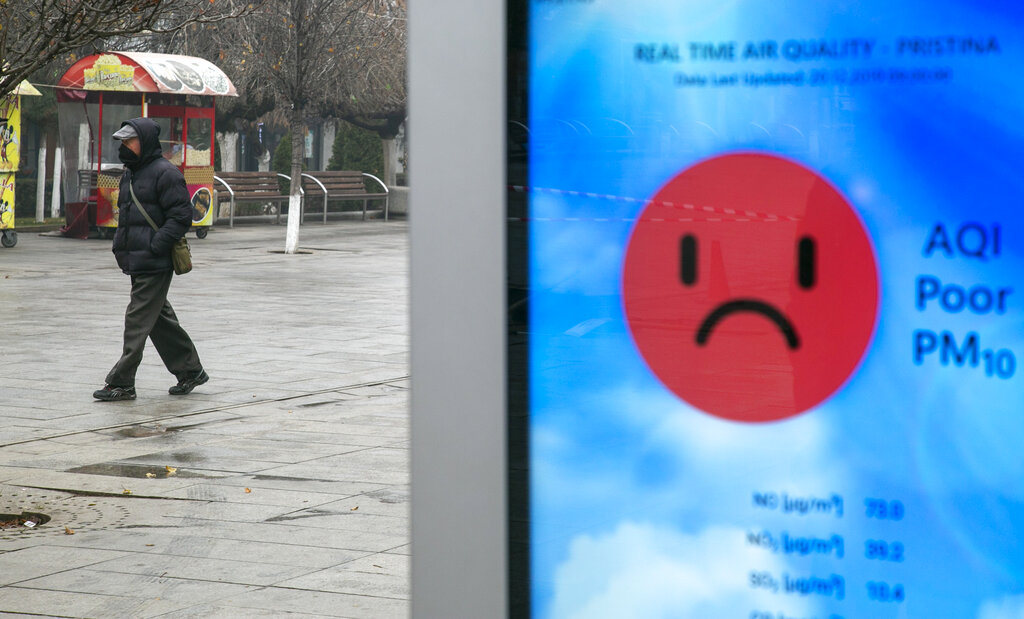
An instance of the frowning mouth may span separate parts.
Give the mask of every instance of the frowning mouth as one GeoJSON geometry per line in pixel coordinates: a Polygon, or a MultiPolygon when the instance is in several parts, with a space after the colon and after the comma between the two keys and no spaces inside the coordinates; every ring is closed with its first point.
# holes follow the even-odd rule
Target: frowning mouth
{"type": "Polygon", "coordinates": [[[707,343],[712,331],[720,322],[731,314],[743,312],[761,314],[773,322],[779,329],[785,338],[789,348],[795,350],[799,348],[800,343],[794,327],[782,312],[766,302],[753,299],[739,299],[722,304],[715,309],[704,319],[697,332],[695,339],[697,345],[703,346],[707,343]]]}

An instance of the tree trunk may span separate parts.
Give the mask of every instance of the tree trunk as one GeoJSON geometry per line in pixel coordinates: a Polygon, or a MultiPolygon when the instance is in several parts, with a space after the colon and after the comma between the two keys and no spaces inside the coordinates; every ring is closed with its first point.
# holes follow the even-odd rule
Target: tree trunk
{"type": "Polygon", "coordinates": [[[301,183],[302,164],[304,159],[305,143],[305,127],[304,116],[300,109],[293,109],[289,121],[289,128],[291,135],[292,160],[289,199],[285,253],[294,254],[298,248],[299,236],[299,228],[302,216],[301,183]]]}
{"type": "Polygon", "coordinates": [[[383,181],[389,187],[395,186],[397,182],[398,152],[395,137],[391,137],[382,139],[383,155],[383,181]]]}
{"type": "Polygon", "coordinates": [[[333,154],[333,147],[337,134],[337,122],[329,120],[323,123],[322,128],[323,133],[322,138],[321,159],[319,168],[325,170],[327,169],[333,154]]]}
{"type": "Polygon", "coordinates": [[[221,171],[239,171],[237,152],[237,146],[240,135],[236,132],[217,132],[216,137],[220,147],[221,161],[221,171]]]}

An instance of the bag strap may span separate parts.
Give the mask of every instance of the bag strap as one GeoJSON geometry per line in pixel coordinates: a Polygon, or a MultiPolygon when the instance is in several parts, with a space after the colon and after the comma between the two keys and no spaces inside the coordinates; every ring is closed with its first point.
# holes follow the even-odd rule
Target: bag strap
{"type": "Polygon", "coordinates": [[[133,187],[133,183],[131,179],[129,179],[129,184],[131,196],[135,204],[148,222],[153,228],[154,230],[159,231],[159,229],[149,215],[135,195],[133,187]]]}

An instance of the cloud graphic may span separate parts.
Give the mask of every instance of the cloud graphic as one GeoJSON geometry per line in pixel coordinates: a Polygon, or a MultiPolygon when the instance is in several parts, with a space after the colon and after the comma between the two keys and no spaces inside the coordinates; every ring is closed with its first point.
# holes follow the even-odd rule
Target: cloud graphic
{"type": "Polygon", "coordinates": [[[562,619],[728,617],[747,617],[752,610],[766,606],[798,614],[812,612],[808,600],[783,597],[750,587],[750,566],[779,576],[786,568],[783,561],[752,549],[745,542],[745,532],[739,528],[711,527],[696,535],[685,535],[668,528],[638,522],[624,522],[605,536],[578,535],[571,543],[568,558],[556,571],[554,600],[545,616],[562,619]]]}
{"type": "MultiPolygon", "coordinates": [[[[792,496],[828,497],[851,486],[842,462],[829,455],[833,442],[827,423],[814,413],[774,424],[743,424],[712,417],[687,406],[666,391],[628,384],[593,392],[577,411],[551,407],[548,414],[534,422],[532,467],[535,484],[535,522],[564,531],[565,524],[578,531],[604,529],[615,523],[630,520],[649,520],[659,522],[687,521],[689,531],[713,524],[732,526],[779,526],[782,513],[753,509],[753,493],[786,493],[792,496]],[[592,436],[580,430],[589,424],[615,429],[592,436]]],[[[555,556],[564,557],[567,551],[561,549],[555,556]]]]}
{"type": "MultiPolygon", "coordinates": [[[[848,481],[845,469],[832,455],[833,439],[828,420],[830,405],[783,422],[750,424],[720,419],[703,413],[682,402],[666,390],[639,388],[630,384],[604,391],[598,399],[642,437],[637,442],[637,450],[669,454],[678,464],[678,471],[688,479],[719,480],[723,471],[734,471],[754,484],[774,486],[778,491],[827,492],[841,487],[848,481]]],[[[748,490],[764,489],[751,486],[748,490]]]]}
{"type": "Polygon", "coordinates": [[[1008,596],[995,600],[991,600],[984,603],[979,610],[977,619],[1019,619],[1024,616],[1024,596],[1020,595],[1016,596],[1008,596]]]}
{"type": "Polygon", "coordinates": [[[622,256],[622,249],[614,235],[616,224],[587,222],[575,222],[544,240],[545,269],[532,275],[538,279],[538,289],[562,293],[581,293],[591,295],[612,295],[618,292],[620,267],[622,256]]]}
{"type": "MultiPolygon", "coordinates": [[[[664,415],[652,428],[649,437],[653,443],[674,447],[681,457],[686,459],[689,467],[697,468],[714,477],[715,472],[746,465],[753,472],[761,472],[756,477],[764,482],[803,487],[808,490],[830,487],[841,479],[840,471],[834,469],[829,453],[832,437],[822,409],[783,422],[767,423],[741,423],[715,418],[680,403],[673,414],[664,415]],[[771,463],[787,463],[777,469],[771,463]]],[[[663,406],[660,410],[672,410],[663,406]]]]}

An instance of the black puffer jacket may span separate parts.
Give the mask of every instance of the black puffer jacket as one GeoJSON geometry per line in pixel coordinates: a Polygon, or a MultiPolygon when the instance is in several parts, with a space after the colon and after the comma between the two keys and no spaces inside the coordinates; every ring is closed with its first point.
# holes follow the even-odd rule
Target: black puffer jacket
{"type": "Polygon", "coordinates": [[[159,142],[160,126],[149,118],[138,118],[121,123],[134,127],[140,139],[141,154],[138,160],[126,163],[127,168],[120,182],[118,205],[119,210],[118,227],[113,241],[112,250],[119,266],[126,274],[140,274],[173,270],[170,254],[173,244],[190,229],[192,211],[187,186],[182,172],[174,165],[162,157],[162,150],[159,142]],[[129,182],[134,184],[135,195],[159,229],[155,231],[133,202],[129,182]]]}

